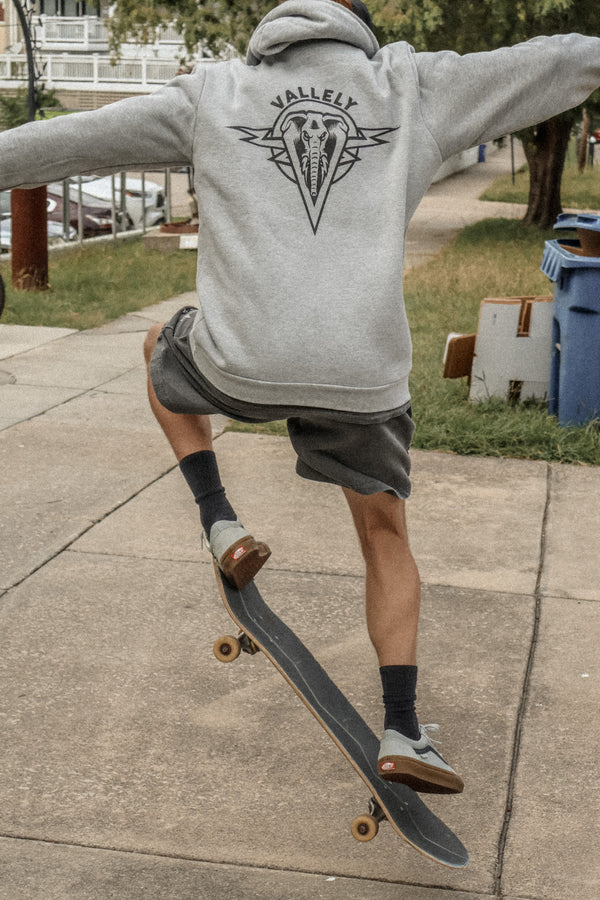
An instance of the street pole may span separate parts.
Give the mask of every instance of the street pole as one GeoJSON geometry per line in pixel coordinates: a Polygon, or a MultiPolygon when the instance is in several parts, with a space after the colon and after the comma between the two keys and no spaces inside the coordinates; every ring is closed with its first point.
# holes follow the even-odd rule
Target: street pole
{"type": "Polygon", "coordinates": [[[28,121],[35,120],[36,111],[35,78],[35,68],[30,26],[26,12],[19,0],[13,0],[24,37],[27,61],[28,79],[28,121]]]}
{"type": "MultiPolygon", "coordinates": [[[[12,284],[15,289],[24,290],[48,290],[48,250],[47,227],[47,204],[46,187],[42,186],[31,190],[15,189],[11,191],[12,241],[11,251],[12,263],[12,284]]],[[[20,0],[13,0],[23,32],[28,68],[28,121],[35,121],[37,107],[35,65],[29,18],[20,0]]]]}

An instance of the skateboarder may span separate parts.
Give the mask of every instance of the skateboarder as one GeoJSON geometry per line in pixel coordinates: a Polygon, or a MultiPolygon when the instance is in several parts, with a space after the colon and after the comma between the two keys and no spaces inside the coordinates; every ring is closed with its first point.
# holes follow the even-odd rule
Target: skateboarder
{"type": "Polygon", "coordinates": [[[341,486],[349,504],[366,563],[367,625],[379,659],[384,692],[385,724],[379,773],[390,780],[418,779],[422,790],[462,791],[462,781],[434,749],[415,712],[419,578],[407,537],[404,506],[410,491],[408,451],[413,430],[408,383],[411,361],[410,337],[402,297],[404,238],[408,223],[442,162],[457,152],[549,118],[580,103],[600,84],[600,38],[573,35],[542,38],[511,48],[461,57],[451,52],[417,53],[402,42],[379,49],[366,8],[359,0],[287,0],[268,13],[251,38],[246,62],[205,63],[149,96],[122,101],[93,112],[36,123],[0,135],[0,188],[32,186],[78,173],[103,173],[148,166],[193,165],[199,209],[198,309],[182,309],[164,328],[152,328],[146,341],[150,402],[196,499],[210,547],[225,575],[240,586],[255,575],[268,558],[269,548],[246,531],[226,498],[213,451],[208,415],[217,411],[248,422],[286,418],[300,476],[341,486]]]}

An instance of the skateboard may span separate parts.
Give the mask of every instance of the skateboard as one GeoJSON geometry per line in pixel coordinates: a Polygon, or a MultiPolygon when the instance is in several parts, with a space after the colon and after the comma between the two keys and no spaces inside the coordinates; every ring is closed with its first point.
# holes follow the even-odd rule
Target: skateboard
{"type": "Polygon", "coordinates": [[[297,636],[267,605],[253,581],[241,590],[229,584],[215,564],[217,581],[225,608],[240,630],[238,637],[228,635],[218,639],[213,646],[214,655],[222,662],[233,662],[243,651],[250,653],[263,652],[297,694],[363,780],[371,794],[367,813],[356,817],[351,826],[352,835],[359,841],[368,842],[376,836],[381,821],[387,820],[402,838],[423,854],[440,863],[453,868],[465,867],[469,859],[468,852],[453,832],[429,810],[418,794],[405,785],[383,781],[377,773],[378,739],[356,710],[297,636]]]}

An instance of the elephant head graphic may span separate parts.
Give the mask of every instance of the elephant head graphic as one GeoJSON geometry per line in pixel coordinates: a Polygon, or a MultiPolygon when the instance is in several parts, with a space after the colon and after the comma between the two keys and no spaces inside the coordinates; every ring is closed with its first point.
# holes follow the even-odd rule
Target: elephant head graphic
{"type": "Polygon", "coordinates": [[[315,203],[330,171],[332,161],[337,162],[344,147],[348,131],[348,124],[342,117],[315,111],[291,112],[282,124],[281,130],[284,141],[293,164],[298,165],[313,203],[315,203]]]}

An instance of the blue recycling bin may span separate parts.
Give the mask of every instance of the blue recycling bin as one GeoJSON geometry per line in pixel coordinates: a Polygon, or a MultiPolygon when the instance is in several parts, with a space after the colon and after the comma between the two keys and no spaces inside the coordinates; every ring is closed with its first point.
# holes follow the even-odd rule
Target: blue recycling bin
{"type": "Polygon", "coordinates": [[[576,229],[580,239],[551,240],[546,242],[541,268],[554,284],[553,323],[553,348],[552,352],[548,411],[550,415],[556,415],[561,426],[582,425],[594,419],[600,419],[600,251],[597,256],[582,254],[596,251],[600,237],[600,216],[578,215],[560,215],[555,226],[555,230],[576,229]],[[585,232],[583,242],[580,236],[585,232]]]}

